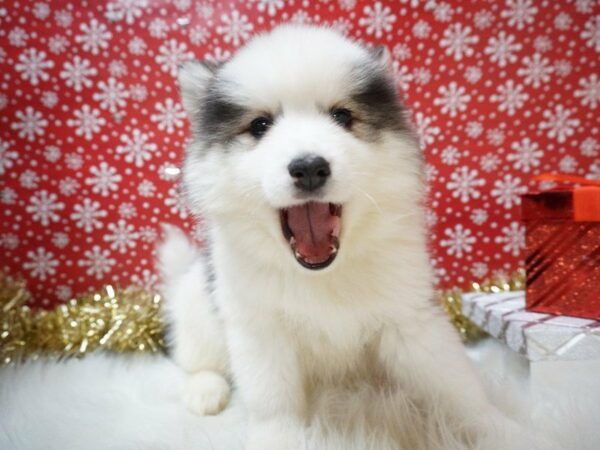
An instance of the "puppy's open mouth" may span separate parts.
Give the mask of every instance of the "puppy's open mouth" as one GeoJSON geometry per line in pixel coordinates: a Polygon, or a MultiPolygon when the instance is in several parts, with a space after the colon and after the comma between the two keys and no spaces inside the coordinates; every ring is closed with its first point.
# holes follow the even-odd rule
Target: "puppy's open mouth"
{"type": "Polygon", "coordinates": [[[341,223],[342,206],[331,203],[310,202],[280,210],[280,218],[283,235],[288,242],[298,262],[303,266],[312,270],[322,269],[330,265],[336,257],[339,247],[339,235],[341,223]]]}

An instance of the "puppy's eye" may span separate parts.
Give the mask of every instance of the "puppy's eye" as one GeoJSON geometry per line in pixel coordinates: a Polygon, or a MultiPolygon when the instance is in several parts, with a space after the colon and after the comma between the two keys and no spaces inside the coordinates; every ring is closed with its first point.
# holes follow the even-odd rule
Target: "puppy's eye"
{"type": "Polygon", "coordinates": [[[352,121],[352,112],[345,108],[336,108],[331,111],[330,115],[337,123],[345,128],[350,128],[352,121]]]}
{"type": "Polygon", "coordinates": [[[260,138],[266,133],[273,122],[271,118],[262,116],[255,119],[251,122],[249,130],[250,134],[256,138],[260,138]]]}

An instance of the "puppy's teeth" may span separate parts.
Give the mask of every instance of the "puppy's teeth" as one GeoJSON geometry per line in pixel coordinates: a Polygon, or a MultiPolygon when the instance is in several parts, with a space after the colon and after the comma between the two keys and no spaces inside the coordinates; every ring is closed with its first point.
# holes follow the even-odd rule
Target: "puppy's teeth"
{"type": "Polygon", "coordinates": [[[338,250],[335,246],[331,246],[330,249],[330,254],[336,254],[338,250]]]}
{"type": "Polygon", "coordinates": [[[295,253],[296,258],[302,259],[302,256],[298,250],[296,250],[295,253]]]}
{"type": "Polygon", "coordinates": [[[291,245],[295,245],[296,241],[295,242],[295,238],[293,235],[291,238],[290,236],[289,243],[291,245]]]}

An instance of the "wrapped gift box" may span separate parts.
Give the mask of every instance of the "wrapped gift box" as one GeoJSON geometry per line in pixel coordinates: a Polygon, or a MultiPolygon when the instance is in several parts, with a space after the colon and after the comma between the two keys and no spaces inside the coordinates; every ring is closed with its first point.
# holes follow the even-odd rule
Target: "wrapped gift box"
{"type": "Polygon", "coordinates": [[[504,342],[509,348],[523,355],[530,361],[565,361],[600,360],[600,321],[573,317],[531,312],[525,310],[525,291],[489,293],[472,293],[463,295],[463,313],[476,324],[492,336],[504,342]]]}
{"type": "MultiPolygon", "coordinates": [[[[522,201],[522,217],[526,227],[527,310],[535,312],[566,315],[600,320],[600,186],[582,186],[564,190],[554,190],[524,195],[522,201]]],[[[577,181],[585,183],[596,183],[595,181],[582,179],[577,181]]]]}

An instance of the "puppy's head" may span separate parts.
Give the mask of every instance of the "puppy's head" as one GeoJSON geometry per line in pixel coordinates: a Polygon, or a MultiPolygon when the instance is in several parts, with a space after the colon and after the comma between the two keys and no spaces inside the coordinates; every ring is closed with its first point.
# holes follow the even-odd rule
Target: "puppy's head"
{"type": "Polygon", "coordinates": [[[357,256],[378,238],[385,239],[385,233],[398,218],[414,209],[419,196],[418,187],[419,158],[402,107],[396,96],[387,52],[368,49],[325,28],[285,26],[254,39],[226,63],[218,67],[192,62],[181,68],[179,79],[183,102],[191,121],[194,137],[187,150],[184,179],[188,194],[196,211],[230,230],[241,250],[254,253],[257,260],[278,255],[288,260],[284,263],[311,270],[326,268],[345,254],[357,256]]]}

